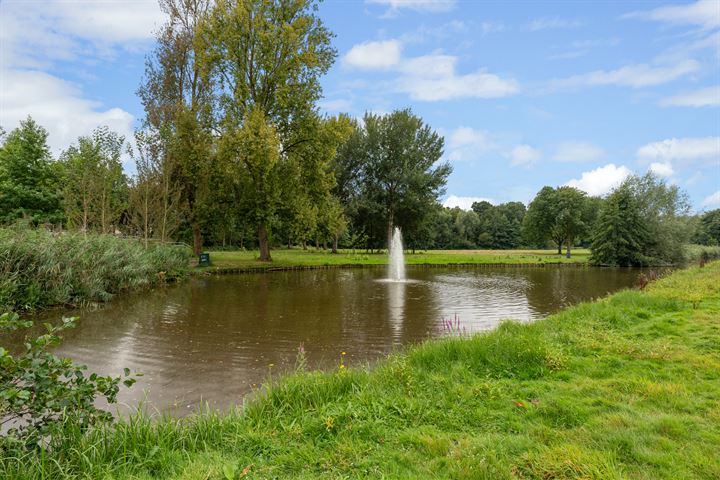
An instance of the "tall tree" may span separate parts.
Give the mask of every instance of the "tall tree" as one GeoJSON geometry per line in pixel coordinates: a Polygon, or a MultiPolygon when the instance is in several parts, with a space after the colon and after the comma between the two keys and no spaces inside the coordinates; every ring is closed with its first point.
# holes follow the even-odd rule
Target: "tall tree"
{"type": "Polygon", "coordinates": [[[57,167],[51,156],[47,143],[48,132],[29,116],[20,126],[9,133],[0,147],[0,223],[9,223],[21,218],[26,218],[34,223],[61,223],[64,218],[58,195],[59,180],[57,167]]]}
{"type": "Polygon", "coordinates": [[[211,4],[210,0],[160,0],[161,9],[167,16],[167,22],[157,33],[157,47],[146,61],[145,78],[138,92],[146,113],[145,124],[159,134],[165,143],[162,153],[170,158],[163,161],[164,168],[169,169],[162,174],[168,176],[179,191],[181,207],[192,231],[193,249],[197,255],[202,249],[202,228],[212,189],[209,183],[217,166],[213,154],[212,82],[210,77],[201,75],[201,68],[196,50],[197,41],[196,36],[202,18],[207,14],[211,4]]]}
{"type": "MultiPolygon", "coordinates": [[[[317,2],[313,0],[282,1],[278,0],[219,0],[199,32],[202,45],[202,60],[205,76],[216,80],[219,86],[217,91],[221,136],[227,138],[226,147],[235,143],[232,139],[241,137],[245,121],[264,121],[268,124],[263,128],[258,122],[250,127],[253,131],[274,132],[279,141],[278,158],[272,158],[273,164],[261,167],[259,161],[271,159],[263,149],[255,150],[264,157],[248,161],[247,153],[231,148],[225,148],[223,153],[234,155],[228,162],[235,165],[253,165],[268,173],[267,181],[278,177],[270,171],[282,171],[281,181],[270,184],[245,183],[246,188],[237,191],[254,210],[261,261],[270,261],[269,228],[277,207],[269,189],[281,197],[308,193],[296,190],[299,183],[312,182],[321,176],[322,168],[314,155],[316,148],[322,147],[321,136],[322,123],[318,117],[315,104],[321,95],[320,77],[329,70],[337,54],[330,43],[332,35],[317,15],[317,2]],[[268,201],[258,202],[261,197],[268,201]]],[[[237,174],[252,177],[253,172],[248,169],[237,174]]]]}
{"type": "Polygon", "coordinates": [[[699,244],[706,245],[720,245],[720,209],[714,209],[703,214],[699,217],[693,237],[693,241],[699,244]]]}
{"type": "Polygon", "coordinates": [[[566,257],[571,258],[571,248],[577,238],[587,232],[590,226],[588,217],[589,212],[586,193],[573,187],[563,186],[556,189],[554,193],[554,203],[553,207],[556,217],[552,232],[553,238],[562,238],[562,241],[566,247],[566,257]]]}
{"type": "Polygon", "coordinates": [[[528,207],[527,212],[523,220],[522,235],[529,244],[545,248],[547,241],[552,239],[558,248],[558,255],[562,253],[562,236],[552,236],[559,233],[553,229],[556,220],[555,203],[555,189],[546,185],[538,193],[528,207]]]}
{"type": "Polygon", "coordinates": [[[364,118],[363,155],[361,169],[363,192],[371,210],[383,213],[388,245],[395,225],[405,226],[410,223],[410,219],[417,220],[426,214],[429,206],[436,202],[439,196],[443,193],[447,178],[453,168],[447,163],[437,164],[443,153],[444,139],[408,109],[395,111],[387,115],[378,115],[367,113],[364,118]]]}
{"type": "Polygon", "coordinates": [[[632,190],[628,184],[623,184],[612,192],[605,201],[601,209],[593,237],[591,262],[596,264],[618,266],[637,266],[646,264],[648,260],[643,253],[645,246],[649,239],[647,229],[641,213],[641,208],[632,190]]]}
{"type": "Polygon", "coordinates": [[[112,233],[119,225],[121,213],[125,210],[127,201],[127,179],[123,172],[121,157],[125,141],[124,137],[104,126],[96,128],[90,136],[79,137],[78,144],[70,147],[64,152],[61,159],[64,173],[63,204],[69,224],[84,231],[94,230],[103,233],[112,233]]]}

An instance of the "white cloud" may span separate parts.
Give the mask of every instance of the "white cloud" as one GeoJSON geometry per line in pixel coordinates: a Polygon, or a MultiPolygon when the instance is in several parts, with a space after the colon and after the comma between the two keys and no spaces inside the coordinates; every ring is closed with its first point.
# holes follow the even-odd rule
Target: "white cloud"
{"type": "Polygon", "coordinates": [[[91,52],[95,56],[107,56],[112,54],[112,49],[117,47],[131,49],[151,39],[154,31],[163,21],[163,15],[156,0],[129,0],[118,2],[48,0],[27,2],[0,2],[0,61],[5,67],[34,68],[48,65],[54,61],[88,56],[91,52]]]}
{"type": "Polygon", "coordinates": [[[697,61],[688,59],[671,66],[665,66],[642,64],[627,65],[615,70],[608,71],[600,70],[553,81],[554,86],[571,88],[578,87],[607,86],[611,85],[618,86],[626,86],[637,88],[663,84],[693,73],[699,70],[700,66],[697,61]]]}
{"type": "Polygon", "coordinates": [[[592,196],[601,196],[606,194],[616,187],[632,173],[626,166],[618,166],[612,163],[587,172],[583,172],[580,179],[573,179],[566,183],[565,185],[577,188],[587,193],[592,196]]]}
{"type": "Polygon", "coordinates": [[[49,132],[48,142],[54,154],[57,155],[77,140],[79,136],[88,134],[95,128],[101,125],[105,125],[130,139],[132,134],[133,115],[119,108],[105,108],[99,103],[83,98],[81,90],[73,84],[43,72],[32,71],[6,70],[0,72],[2,83],[0,90],[0,124],[8,131],[18,126],[19,122],[30,115],[49,132]]]}
{"type": "Polygon", "coordinates": [[[720,26],[720,7],[717,0],[700,0],[694,3],[681,5],[670,5],[664,6],[648,11],[632,12],[623,16],[625,18],[637,18],[678,25],[695,25],[707,28],[714,28],[720,26]]]}
{"type": "Polygon", "coordinates": [[[496,75],[480,70],[464,75],[456,73],[457,57],[439,53],[411,58],[403,61],[399,68],[401,75],[397,83],[398,89],[402,92],[408,94],[412,99],[426,101],[448,100],[462,98],[495,98],[508,96],[515,93],[520,89],[514,79],[504,79],[496,75]]]}
{"type": "Polygon", "coordinates": [[[391,14],[401,9],[406,9],[423,12],[435,12],[448,11],[454,8],[456,0],[366,0],[366,3],[384,5],[390,8],[388,13],[391,14]]]}
{"type": "Polygon", "coordinates": [[[701,206],[704,207],[720,207],[720,190],[719,190],[708,196],[702,201],[701,206]]]}
{"type": "Polygon", "coordinates": [[[698,138],[673,138],[647,144],[640,147],[637,151],[637,155],[641,160],[648,161],[656,160],[665,162],[673,160],[688,161],[707,159],[720,162],[720,137],[700,137],[698,138]]]}
{"type": "Polygon", "coordinates": [[[510,153],[511,164],[515,166],[530,166],[540,159],[542,155],[541,151],[530,146],[531,145],[522,144],[514,147],[510,153]]]}
{"type": "Polygon", "coordinates": [[[650,171],[662,177],[669,177],[673,175],[674,171],[672,165],[669,161],[664,162],[654,162],[650,164],[649,171],[650,171]]]}
{"type": "Polygon", "coordinates": [[[402,45],[398,40],[387,40],[385,41],[374,41],[361,43],[353,46],[344,58],[344,63],[349,66],[361,69],[386,69],[395,66],[400,62],[402,45]]]}
{"type": "Polygon", "coordinates": [[[494,148],[487,132],[467,127],[460,127],[452,132],[448,137],[448,153],[447,157],[449,161],[467,161],[472,160],[491,149],[494,148]]]}
{"type": "Polygon", "coordinates": [[[565,19],[558,17],[543,17],[532,20],[529,24],[526,25],[526,29],[532,31],[537,31],[551,29],[558,29],[577,28],[583,25],[582,21],[575,19],[565,19]]]}
{"type": "Polygon", "coordinates": [[[553,158],[558,161],[569,162],[581,162],[597,160],[605,155],[604,150],[599,147],[587,142],[564,142],[559,144],[553,158]]]}
{"type": "Polygon", "coordinates": [[[325,111],[336,112],[345,112],[349,111],[352,107],[352,102],[348,100],[344,99],[338,99],[334,100],[324,100],[319,102],[319,107],[325,111]]]}
{"type": "Polygon", "coordinates": [[[720,106],[720,85],[718,85],[680,94],[660,100],[660,106],[674,106],[695,107],[720,106]]]}
{"type": "Polygon", "coordinates": [[[450,195],[443,201],[443,206],[450,208],[460,207],[463,210],[471,210],[472,204],[478,202],[486,201],[490,203],[495,203],[490,199],[481,197],[467,196],[462,196],[450,195]]]}

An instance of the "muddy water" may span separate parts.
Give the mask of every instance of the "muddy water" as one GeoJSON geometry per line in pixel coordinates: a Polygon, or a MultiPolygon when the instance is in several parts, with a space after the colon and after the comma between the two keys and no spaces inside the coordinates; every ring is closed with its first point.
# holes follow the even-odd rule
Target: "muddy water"
{"type": "MultiPolygon", "coordinates": [[[[177,415],[187,414],[205,402],[220,409],[241,401],[242,397],[268,377],[293,367],[299,345],[304,345],[310,368],[336,368],[344,351],[346,365],[372,361],[402,346],[444,333],[443,320],[458,315],[461,327],[471,332],[492,329],[504,318],[528,321],[548,315],[569,304],[595,298],[633,284],[637,270],[565,267],[557,268],[451,269],[408,269],[409,283],[390,283],[377,281],[386,275],[383,269],[324,270],[262,274],[247,274],[194,278],[175,286],[120,296],[98,310],[66,312],[82,317],[76,329],[67,332],[58,353],[88,365],[91,371],[117,375],[125,367],[145,373],[138,385],[121,393],[120,402],[133,407],[145,398],[153,408],[177,415]]],[[[44,313],[57,317],[60,311],[44,313]]]]}

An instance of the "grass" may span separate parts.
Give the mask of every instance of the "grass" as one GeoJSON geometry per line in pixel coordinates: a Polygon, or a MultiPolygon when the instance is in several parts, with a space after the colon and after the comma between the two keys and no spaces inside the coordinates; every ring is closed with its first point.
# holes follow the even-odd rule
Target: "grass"
{"type": "Polygon", "coordinates": [[[110,235],[88,234],[65,232],[57,234],[41,229],[32,229],[26,226],[18,225],[10,228],[0,228],[0,312],[11,310],[21,311],[57,305],[75,305],[106,301],[119,292],[159,283],[186,275],[190,261],[189,252],[185,247],[161,245],[146,249],[137,240],[120,238],[110,235]]]}
{"type": "MultiPolygon", "coordinates": [[[[295,249],[272,250],[273,262],[263,263],[257,261],[258,255],[257,251],[221,251],[211,252],[212,266],[198,269],[204,271],[219,271],[237,269],[265,269],[295,267],[382,265],[387,264],[387,253],[366,253],[361,250],[342,250],[337,254],[332,254],[328,251],[316,250],[311,248],[307,250],[295,249]]],[[[440,250],[418,251],[414,254],[407,251],[405,257],[406,263],[410,265],[494,264],[540,264],[563,263],[587,263],[590,253],[589,249],[575,249],[570,259],[557,254],[556,250],[440,250]]]]}
{"type": "Polygon", "coordinates": [[[141,415],[84,434],[69,427],[50,453],[0,456],[0,478],[190,479],[287,478],[618,479],[720,479],[720,313],[720,261],[680,271],[649,285],[646,291],[627,290],[595,302],[581,304],[531,324],[504,323],[494,332],[470,337],[450,337],[428,342],[367,368],[301,373],[280,380],[229,414],[212,412],[183,419],[151,419],[141,415]]]}

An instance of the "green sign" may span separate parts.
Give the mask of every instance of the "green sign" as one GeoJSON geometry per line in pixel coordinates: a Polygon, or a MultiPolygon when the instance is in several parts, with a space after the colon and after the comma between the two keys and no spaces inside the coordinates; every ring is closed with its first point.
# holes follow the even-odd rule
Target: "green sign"
{"type": "Polygon", "coordinates": [[[210,265],[210,254],[206,252],[202,252],[204,253],[200,253],[198,266],[204,267],[210,265]]]}

